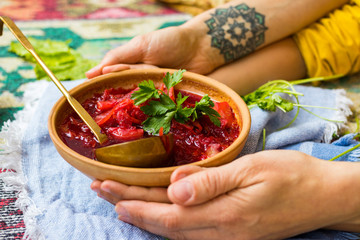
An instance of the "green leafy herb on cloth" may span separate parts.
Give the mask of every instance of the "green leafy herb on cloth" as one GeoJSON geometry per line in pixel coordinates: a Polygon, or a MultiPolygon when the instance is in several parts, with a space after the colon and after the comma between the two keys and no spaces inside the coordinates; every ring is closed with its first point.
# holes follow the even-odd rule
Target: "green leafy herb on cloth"
{"type": "MultiPolygon", "coordinates": [[[[308,107],[315,107],[320,108],[317,106],[311,106],[301,105],[299,102],[298,96],[302,96],[305,94],[300,93],[295,90],[294,85],[303,84],[318,81],[325,81],[329,80],[336,79],[344,75],[333,75],[335,76],[322,77],[318,77],[296,80],[297,81],[276,80],[270,81],[260,87],[254,91],[242,97],[249,109],[251,109],[256,106],[264,110],[275,112],[278,108],[279,109],[284,112],[291,112],[296,105],[297,111],[293,119],[285,126],[277,130],[280,130],[286,128],[292,124],[296,119],[299,113],[300,109],[302,109],[320,118],[328,121],[337,122],[342,122],[323,118],[306,109],[308,107]],[[289,96],[294,96],[296,102],[293,102],[284,98],[279,95],[280,93],[289,96]]],[[[337,110],[338,109],[328,108],[329,109],[337,110]]]]}
{"type": "MultiPolygon", "coordinates": [[[[29,40],[32,44],[35,50],[49,68],[55,75],[59,80],[73,80],[78,79],[85,78],[85,72],[97,64],[95,61],[83,58],[80,53],[73,49],[68,46],[71,40],[67,41],[56,41],[48,39],[46,40],[41,40],[33,38],[29,38],[29,40]]],[[[28,61],[32,63],[36,63],[36,62],[32,55],[18,42],[12,42],[10,45],[9,51],[14,53],[28,61]]],[[[34,69],[37,79],[45,79],[50,80],[44,70],[37,63],[34,69]]]]}

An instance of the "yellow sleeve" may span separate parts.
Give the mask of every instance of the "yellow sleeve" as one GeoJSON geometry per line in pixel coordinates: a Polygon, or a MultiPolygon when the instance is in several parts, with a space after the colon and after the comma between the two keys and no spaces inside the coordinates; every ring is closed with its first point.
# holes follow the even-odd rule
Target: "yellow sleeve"
{"type": "Polygon", "coordinates": [[[360,71],[360,0],[353,0],[348,4],[344,5],[341,9],[337,9],[325,17],[300,31],[293,36],[300,50],[306,65],[309,77],[329,76],[337,74],[351,74],[360,71]]]}

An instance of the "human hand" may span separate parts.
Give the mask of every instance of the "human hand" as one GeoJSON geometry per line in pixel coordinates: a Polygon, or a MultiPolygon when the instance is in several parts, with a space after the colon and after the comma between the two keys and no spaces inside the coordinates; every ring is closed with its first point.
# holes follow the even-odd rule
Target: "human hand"
{"type": "MultiPolygon", "coordinates": [[[[125,200],[139,200],[143,201],[152,202],[171,203],[167,195],[167,189],[160,187],[154,187],[150,188],[134,186],[129,186],[115,181],[107,180],[104,181],[94,180],[90,186],[92,190],[98,193],[98,196],[102,198],[115,205],[120,201],[125,200]]],[[[189,166],[185,165],[180,168],[172,173],[170,181],[175,182],[186,176],[191,174],[202,170],[202,168],[194,166],[189,166]]]]}
{"type": "MultiPolygon", "coordinates": [[[[354,206],[349,199],[349,182],[347,176],[351,168],[348,163],[339,163],[323,161],[302,153],[293,151],[275,150],[277,151],[267,151],[245,156],[229,164],[215,168],[203,169],[196,167],[186,166],[178,168],[172,176],[171,183],[167,191],[167,199],[165,190],[149,188],[130,187],[120,184],[118,189],[107,181],[103,183],[112,189],[106,193],[116,192],[113,202],[119,201],[116,205],[116,210],[119,215],[119,219],[154,233],[174,239],[279,239],[292,236],[297,234],[347,221],[355,217],[354,206]]],[[[106,197],[115,195],[111,194],[106,197]]]]}
{"type": "Polygon", "coordinates": [[[131,68],[128,64],[136,64],[143,63],[142,67],[154,67],[154,66],[171,68],[182,69],[202,74],[208,73],[221,64],[222,59],[219,55],[216,59],[217,51],[210,49],[210,39],[209,37],[199,35],[199,31],[195,30],[190,27],[182,26],[171,27],[140,35],[135,37],[126,44],[109,51],[105,56],[100,64],[87,72],[86,76],[90,79],[99,75],[115,71],[119,71],[131,68]],[[204,44],[204,41],[208,41],[209,43],[204,44]]]}

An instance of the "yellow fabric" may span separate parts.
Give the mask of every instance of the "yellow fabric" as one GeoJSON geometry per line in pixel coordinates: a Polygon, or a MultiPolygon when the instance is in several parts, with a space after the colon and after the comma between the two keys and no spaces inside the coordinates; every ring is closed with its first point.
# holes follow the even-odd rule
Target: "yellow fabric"
{"type": "Polygon", "coordinates": [[[295,34],[294,38],[299,48],[307,66],[308,76],[311,77],[328,76],[336,74],[351,74],[360,71],[360,0],[354,0],[340,8],[334,11],[324,18],[295,34]]]}

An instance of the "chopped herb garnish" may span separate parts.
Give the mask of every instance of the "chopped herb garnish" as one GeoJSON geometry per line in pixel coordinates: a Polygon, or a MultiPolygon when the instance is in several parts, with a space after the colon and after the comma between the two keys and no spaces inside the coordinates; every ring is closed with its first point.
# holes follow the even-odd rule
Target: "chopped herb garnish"
{"type": "Polygon", "coordinates": [[[156,88],[154,82],[150,80],[141,82],[138,86],[140,88],[132,94],[131,99],[133,99],[136,106],[146,102],[148,103],[140,107],[140,108],[145,114],[149,116],[142,124],[145,131],[154,135],[159,133],[162,128],[163,134],[167,134],[170,130],[172,119],[180,123],[185,123],[189,121],[194,121],[203,115],[207,115],[216,126],[220,126],[220,115],[217,111],[213,109],[214,104],[208,95],[204,95],[200,101],[195,103],[195,107],[183,107],[183,104],[188,97],[183,95],[179,92],[175,100],[172,99],[169,95],[170,89],[182,81],[183,74],[186,70],[179,70],[172,74],[166,73],[163,79],[163,83],[167,89],[167,92],[156,88]]]}

